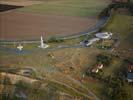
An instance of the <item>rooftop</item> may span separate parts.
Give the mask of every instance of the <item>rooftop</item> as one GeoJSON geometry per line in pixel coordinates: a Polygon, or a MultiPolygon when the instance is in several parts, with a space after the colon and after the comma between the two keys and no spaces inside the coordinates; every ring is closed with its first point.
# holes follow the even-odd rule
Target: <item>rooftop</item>
{"type": "Polygon", "coordinates": [[[102,39],[107,39],[111,38],[112,34],[113,33],[108,32],[104,32],[102,33],[98,33],[97,32],[96,37],[102,39]]]}
{"type": "Polygon", "coordinates": [[[133,81],[133,73],[128,73],[127,77],[128,79],[132,79],[133,81]]]}

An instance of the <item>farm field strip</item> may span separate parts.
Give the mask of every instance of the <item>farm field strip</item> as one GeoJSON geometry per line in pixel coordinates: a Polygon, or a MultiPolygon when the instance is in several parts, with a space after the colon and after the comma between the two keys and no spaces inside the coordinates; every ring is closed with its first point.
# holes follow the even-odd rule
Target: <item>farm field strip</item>
{"type": "Polygon", "coordinates": [[[0,3],[1,4],[11,5],[20,6],[30,6],[36,4],[41,4],[43,2],[39,1],[27,0],[26,1],[24,0],[18,1],[20,0],[16,1],[18,0],[1,0],[0,3]]]}
{"type": "MultiPolygon", "coordinates": [[[[101,10],[109,4],[109,1],[101,0],[92,0],[94,1],[88,0],[83,0],[85,1],[79,0],[52,0],[48,1],[42,0],[38,2],[43,2],[40,4],[35,4],[18,9],[6,12],[4,12],[0,13],[1,18],[0,19],[1,23],[0,25],[1,29],[0,34],[1,34],[0,39],[6,40],[23,40],[28,39],[32,40],[40,38],[41,34],[43,36],[45,35],[46,37],[57,36],[66,36],[76,34],[87,30],[96,24],[97,20],[97,16],[101,10]]],[[[17,0],[10,0],[12,1],[7,0],[4,2],[12,2],[21,3],[17,0]]],[[[23,0],[25,1],[21,1],[25,4],[33,1],[27,0],[23,0]]],[[[33,3],[38,1],[34,0],[33,3]]]]}
{"type": "Polygon", "coordinates": [[[79,0],[56,0],[52,1],[45,1],[44,3],[40,4],[27,7],[21,9],[18,11],[29,12],[33,12],[47,14],[59,15],[72,16],[76,16],[85,17],[94,16],[98,15],[99,12],[101,12],[101,10],[109,4],[109,2],[104,0],[92,0],[94,1],[88,0],[83,0],[85,1],[79,0]]]}
{"type": "Polygon", "coordinates": [[[1,29],[0,34],[1,34],[0,38],[3,39],[9,39],[13,40],[18,39],[29,39],[30,37],[30,40],[35,39],[40,39],[40,36],[45,34],[46,38],[47,37],[54,35],[58,35],[57,34],[61,36],[66,35],[71,35],[71,34],[80,32],[86,30],[90,27],[91,27],[95,24],[97,20],[94,18],[83,18],[79,17],[65,16],[53,15],[55,16],[49,15],[45,15],[32,13],[22,12],[7,12],[3,13],[0,13],[1,18],[0,19],[1,23],[0,25],[1,29]]]}

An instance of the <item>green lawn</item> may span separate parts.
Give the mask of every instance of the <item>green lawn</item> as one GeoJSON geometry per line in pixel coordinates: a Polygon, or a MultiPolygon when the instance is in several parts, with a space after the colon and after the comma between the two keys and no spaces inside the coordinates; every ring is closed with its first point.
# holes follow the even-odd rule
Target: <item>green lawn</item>
{"type": "Polygon", "coordinates": [[[85,86],[90,90],[96,95],[101,98],[102,96],[101,97],[102,91],[104,84],[103,84],[98,81],[93,81],[95,82],[91,81],[87,81],[89,82],[84,83],[84,87],[85,86]]]}
{"type": "Polygon", "coordinates": [[[112,18],[107,25],[103,30],[104,31],[108,31],[113,32],[113,33],[118,35],[120,39],[121,45],[120,43],[120,47],[128,48],[132,48],[133,40],[132,38],[133,36],[132,32],[133,34],[133,17],[129,15],[121,14],[114,14],[112,17],[112,18]]]}
{"type": "Polygon", "coordinates": [[[117,58],[113,58],[113,60],[109,66],[105,66],[104,70],[103,68],[104,76],[105,77],[106,77],[110,75],[117,69],[122,65],[122,60],[117,58]]]}
{"type": "Polygon", "coordinates": [[[103,0],[41,0],[45,2],[44,3],[36,5],[34,5],[22,8],[23,9],[19,9],[19,11],[30,12],[34,12],[48,14],[62,15],[71,16],[83,16],[81,17],[96,16],[100,11],[101,13],[101,10],[109,4],[109,1],[103,0]]]}
{"type": "Polygon", "coordinates": [[[124,87],[124,88],[128,94],[129,98],[126,100],[133,100],[133,94],[132,96],[133,90],[133,86],[131,85],[126,84],[124,87]]]}

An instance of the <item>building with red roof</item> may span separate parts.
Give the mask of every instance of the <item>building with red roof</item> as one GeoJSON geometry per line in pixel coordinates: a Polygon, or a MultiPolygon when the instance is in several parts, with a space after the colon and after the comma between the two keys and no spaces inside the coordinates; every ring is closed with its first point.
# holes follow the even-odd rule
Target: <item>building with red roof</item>
{"type": "Polygon", "coordinates": [[[131,72],[133,72],[133,64],[130,64],[128,67],[128,71],[131,72]]]}

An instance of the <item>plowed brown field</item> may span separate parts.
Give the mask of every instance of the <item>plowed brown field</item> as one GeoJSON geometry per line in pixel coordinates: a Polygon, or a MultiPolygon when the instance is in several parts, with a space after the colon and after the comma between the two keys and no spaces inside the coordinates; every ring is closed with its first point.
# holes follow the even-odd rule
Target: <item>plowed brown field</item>
{"type": "Polygon", "coordinates": [[[46,37],[53,36],[58,34],[59,35],[67,35],[76,34],[76,33],[84,31],[93,26],[96,22],[96,18],[92,18],[76,17],[65,16],[51,15],[38,14],[32,13],[28,13],[18,12],[11,10],[13,11],[9,11],[0,13],[0,39],[36,39],[40,37],[40,36],[45,34],[46,37]]]}

